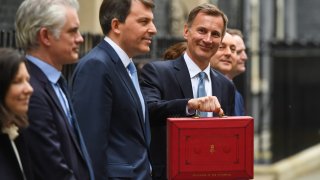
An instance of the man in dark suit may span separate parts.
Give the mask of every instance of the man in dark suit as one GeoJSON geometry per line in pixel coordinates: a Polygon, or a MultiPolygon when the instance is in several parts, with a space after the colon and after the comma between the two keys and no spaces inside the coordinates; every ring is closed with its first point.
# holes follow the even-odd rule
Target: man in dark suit
{"type": "Polygon", "coordinates": [[[79,46],[83,39],[79,31],[80,24],[77,13],[79,6],[77,0],[24,0],[17,11],[16,18],[17,42],[19,47],[25,50],[27,61],[27,68],[30,75],[30,83],[35,90],[30,100],[28,116],[30,125],[21,135],[28,144],[28,148],[32,161],[32,166],[35,179],[51,180],[61,180],[94,179],[93,172],[88,154],[71,104],[69,98],[67,90],[61,78],[61,72],[63,65],[77,62],[79,46]]]}
{"type": "Polygon", "coordinates": [[[227,21],[226,17],[216,6],[209,4],[204,4],[194,8],[189,15],[187,23],[184,28],[184,37],[187,42],[187,48],[185,53],[180,57],[175,60],[170,61],[152,62],[144,66],[142,70],[140,82],[142,90],[145,96],[150,114],[150,120],[152,136],[151,145],[151,154],[153,165],[153,179],[166,179],[166,117],[179,117],[194,116],[197,111],[204,112],[202,116],[210,117],[224,114],[229,115],[233,115],[234,98],[234,86],[223,75],[211,69],[209,64],[211,56],[216,52],[223,37],[225,32],[227,21]],[[205,74],[203,79],[199,74],[205,74]],[[199,94],[206,94],[204,96],[199,94]]]}
{"type": "MultiPolygon", "coordinates": [[[[246,53],[246,47],[243,38],[244,38],[242,32],[238,29],[232,29],[228,28],[226,32],[230,33],[235,40],[236,44],[236,52],[237,56],[236,61],[233,65],[231,71],[227,72],[227,77],[232,80],[237,76],[245,72],[246,70],[246,63],[248,59],[248,57],[246,53]]],[[[238,90],[236,90],[235,99],[235,115],[239,115],[242,116],[246,114],[245,111],[245,105],[244,100],[241,94],[238,90]]]]}
{"type": "Polygon", "coordinates": [[[79,123],[83,131],[84,136],[93,164],[96,179],[100,180],[109,179],[125,179],[146,180],[151,179],[151,166],[149,158],[150,129],[148,115],[145,103],[141,93],[138,81],[132,60],[132,57],[148,52],[151,42],[152,36],[156,34],[156,29],[153,23],[153,16],[152,9],[155,3],[151,0],[104,0],[101,5],[100,10],[100,23],[106,38],[81,59],[76,68],[74,73],[72,87],[72,98],[75,109],[79,116],[79,123]]]}
{"type": "MultiPolygon", "coordinates": [[[[212,56],[211,61],[211,67],[216,70],[220,72],[224,75],[225,75],[233,84],[232,79],[229,75],[229,74],[232,70],[233,66],[235,66],[237,62],[237,44],[235,38],[227,31],[223,39],[219,49],[216,54],[212,56]]],[[[236,89],[235,94],[235,101],[234,114],[237,116],[243,116],[244,114],[244,106],[242,97],[238,91],[236,89]]]]}

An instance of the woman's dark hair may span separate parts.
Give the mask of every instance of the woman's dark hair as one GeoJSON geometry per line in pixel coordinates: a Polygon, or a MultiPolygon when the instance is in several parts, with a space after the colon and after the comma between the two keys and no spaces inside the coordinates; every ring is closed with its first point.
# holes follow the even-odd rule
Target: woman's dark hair
{"type": "Polygon", "coordinates": [[[186,51],[187,47],[187,42],[183,41],[184,42],[179,42],[170,46],[171,47],[167,48],[163,54],[163,59],[166,60],[172,60],[178,58],[180,56],[186,51]]]}
{"type": "Polygon", "coordinates": [[[18,72],[20,64],[25,62],[23,56],[16,50],[8,48],[0,48],[0,129],[4,126],[8,126],[12,124],[14,124],[18,126],[19,127],[24,127],[28,125],[28,122],[26,117],[19,115],[17,115],[10,111],[6,106],[5,102],[5,98],[7,94],[11,84],[15,77],[18,72]]]}

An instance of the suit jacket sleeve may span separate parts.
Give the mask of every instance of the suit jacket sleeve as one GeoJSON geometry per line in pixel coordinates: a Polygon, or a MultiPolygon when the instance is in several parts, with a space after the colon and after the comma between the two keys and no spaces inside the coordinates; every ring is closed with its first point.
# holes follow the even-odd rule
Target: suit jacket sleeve
{"type": "Polygon", "coordinates": [[[235,113],[233,113],[237,116],[244,116],[245,114],[244,101],[242,96],[239,91],[236,90],[235,95],[235,113]]]}
{"type": "Polygon", "coordinates": [[[96,177],[100,177],[107,178],[106,170],[105,170],[107,162],[108,135],[111,118],[112,106],[112,94],[110,88],[112,85],[107,74],[108,70],[104,61],[93,58],[78,65],[73,76],[72,89],[72,99],[75,111],[77,115],[79,124],[89,153],[92,161],[95,174],[96,177]]]}
{"type": "Polygon", "coordinates": [[[149,110],[150,116],[150,125],[162,125],[166,123],[166,117],[183,117],[187,116],[186,112],[186,108],[188,100],[193,97],[188,98],[184,97],[180,90],[179,83],[175,82],[173,72],[170,72],[169,63],[164,64],[160,63],[149,63],[144,66],[141,72],[140,81],[141,88],[147,102],[149,110]]]}

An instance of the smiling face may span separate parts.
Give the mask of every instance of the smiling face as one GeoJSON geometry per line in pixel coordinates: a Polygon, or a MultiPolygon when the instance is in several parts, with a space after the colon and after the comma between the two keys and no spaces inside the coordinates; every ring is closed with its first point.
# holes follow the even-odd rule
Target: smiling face
{"type": "Polygon", "coordinates": [[[127,17],[124,23],[119,23],[115,30],[118,35],[118,42],[120,47],[126,52],[129,57],[140,55],[146,53],[150,51],[150,45],[152,41],[152,36],[156,34],[157,32],[156,28],[153,22],[153,13],[151,7],[145,6],[142,2],[138,1],[132,1],[130,12],[127,17]]]}
{"type": "Polygon", "coordinates": [[[219,45],[222,39],[224,26],[223,20],[221,16],[215,16],[204,14],[206,13],[199,12],[192,23],[189,28],[188,25],[185,25],[184,32],[184,37],[187,41],[187,53],[190,57],[201,69],[205,69],[208,65],[213,54],[215,54],[219,47],[219,45]]]}
{"type": "Polygon", "coordinates": [[[236,43],[237,51],[236,49],[237,54],[237,58],[236,62],[233,67],[232,70],[232,75],[233,73],[235,77],[236,76],[244,72],[245,72],[246,69],[245,64],[248,58],[246,52],[245,53],[246,47],[243,40],[240,36],[236,35],[234,35],[233,38],[235,39],[236,43]]]}
{"type": "Polygon", "coordinates": [[[6,92],[5,100],[5,104],[8,109],[14,113],[18,115],[24,115],[27,113],[29,102],[30,97],[33,91],[33,89],[29,83],[30,76],[29,75],[27,71],[26,67],[24,63],[19,64],[19,69],[16,75],[11,83],[7,93],[6,92]]]}
{"type": "Polygon", "coordinates": [[[217,52],[212,56],[211,61],[211,67],[219,71],[223,74],[225,75],[229,72],[230,72],[232,68],[235,63],[237,58],[236,49],[236,43],[234,38],[228,33],[226,33],[217,52]]]}

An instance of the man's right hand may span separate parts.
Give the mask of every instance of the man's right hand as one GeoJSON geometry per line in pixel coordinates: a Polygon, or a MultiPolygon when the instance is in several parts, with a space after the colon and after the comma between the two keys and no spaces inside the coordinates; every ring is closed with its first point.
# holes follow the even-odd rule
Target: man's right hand
{"type": "Polygon", "coordinates": [[[188,109],[196,110],[206,112],[212,112],[216,113],[220,116],[223,116],[224,114],[224,112],[216,96],[205,96],[207,97],[203,97],[191,99],[188,102],[188,109]]]}

